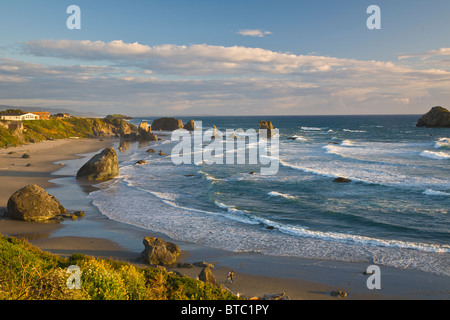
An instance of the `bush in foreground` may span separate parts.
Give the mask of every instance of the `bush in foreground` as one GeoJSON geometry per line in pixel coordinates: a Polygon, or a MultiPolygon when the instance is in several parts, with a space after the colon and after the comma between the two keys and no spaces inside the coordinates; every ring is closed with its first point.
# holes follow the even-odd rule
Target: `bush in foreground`
{"type": "Polygon", "coordinates": [[[23,240],[0,235],[0,300],[7,300],[233,300],[237,298],[224,289],[214,287],[192,278],[182,277],[162,269],[154,268],[139,268],[127,263],[99,259],[79,254],[75,254],[68,258],[64,258],[45,252],[23,240]],[[67,280],[71,274],[65,271],[71,264],[79,267],[81,271],[81,290],[75,290],[68,289],[67,280]]]}

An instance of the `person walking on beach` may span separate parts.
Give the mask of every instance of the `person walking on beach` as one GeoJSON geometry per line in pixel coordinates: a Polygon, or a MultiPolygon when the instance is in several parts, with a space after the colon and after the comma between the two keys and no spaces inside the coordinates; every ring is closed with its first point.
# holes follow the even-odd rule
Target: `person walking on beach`
{"type": "Polygon", "coordinates": [[[232,271],[230,273],[229,271],[227,275],[227,279],[226,281],[227,283],[231,283],[233,282],[233,278],[232,271]]]}
{"type": "Polygon", "coordinates": [[[227,283],[231,283],[231,272],[228,272],[226,281],[227,283]]]}

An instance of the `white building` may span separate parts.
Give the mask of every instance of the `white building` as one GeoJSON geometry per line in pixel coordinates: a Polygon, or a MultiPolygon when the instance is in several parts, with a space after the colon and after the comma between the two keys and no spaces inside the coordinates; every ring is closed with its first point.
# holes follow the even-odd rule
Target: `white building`
{"type": "Polygon", "coordinates": [[[0,120],[13,121],[36,120],[39,120],[39,116],[35,114],[31,113],[20,114],[16,114],[10,113],[12,114],[6,114],[0,115],[0,120]]]}

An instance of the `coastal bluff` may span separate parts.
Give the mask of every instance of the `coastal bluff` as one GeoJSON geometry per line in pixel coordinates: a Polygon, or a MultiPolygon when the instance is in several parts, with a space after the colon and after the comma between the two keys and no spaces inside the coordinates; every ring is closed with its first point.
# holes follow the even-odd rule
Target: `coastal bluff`
{"type": "Polygon", "coordinates": [[[449,111],[445,108],[438,106],[432,108],[429,112],[421,117],[418,121],[416,126],[419,127],[437,127],[450,128],[450,111],[449,111]]]}

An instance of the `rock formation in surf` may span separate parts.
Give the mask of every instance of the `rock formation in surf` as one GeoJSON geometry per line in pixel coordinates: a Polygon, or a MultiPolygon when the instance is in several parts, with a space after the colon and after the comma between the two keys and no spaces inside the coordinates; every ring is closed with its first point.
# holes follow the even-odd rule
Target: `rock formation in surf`
{"type": "Polygon", "coordinates": [[[446,127],[450,128],[450,112],[446,109],[442,107],[438,106],[437,106],[433,108],[428,112],[428,113],[424,115],[419,119],[417,123],[417,127],[446,127]]]}
{"type": "Polygon", "coordinates": [[[159,118],[161,119],[154,120],[151,126],[153,130],[170,131],[178,130],[179,129],[183,129],[183,125],[182,120],[174,118],[159,118]]]}
{"type": "Polygon", "coordinates": [[[98,180],[104,180],[111,179],[119,175],[119,166],[118,159],[116,151],[112,148],[107,148],[100,153],[91,158],[85,165],[83,165],[77,173],[77,179],[98,180]]]}

